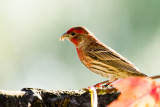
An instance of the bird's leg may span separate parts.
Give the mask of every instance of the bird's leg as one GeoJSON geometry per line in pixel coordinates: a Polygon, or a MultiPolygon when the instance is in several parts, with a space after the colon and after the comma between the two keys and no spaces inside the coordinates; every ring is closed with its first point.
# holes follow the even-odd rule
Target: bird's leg
{"type": "Polygon", "coordinates": [[[115,79],[112,81],[110,81],[106,83],[103,87],[106,87],[110,85],[114,82],[118,80],[119,79],[115,79]]]}
{"type": "Polygon", "coordinates": [[[95,85],[94,86],[94,87],[99,88],[105,88],[112,84],[113,82],[117,80],[116,78],[114,81],[110,81],[108,80],[98,83],[95,85]]]}
{"type": "Polygon", "coordinates": [[[94,85],[94,87],[99,88],[103,88],[103,86],[102,85],[106,83],[107,85],[109,82],[109,80],[108,80],[101,82],[94,85]]]}
{"type": "Polygon", "coordinates": [[[115,79],[112,75],[111,77],[110,75],[109,80],[104,81],[96,84],[95,86],[94,84],[94,87],[99,88],[105,88],[111,84],[115,81],[118,79],[115,79]]]}

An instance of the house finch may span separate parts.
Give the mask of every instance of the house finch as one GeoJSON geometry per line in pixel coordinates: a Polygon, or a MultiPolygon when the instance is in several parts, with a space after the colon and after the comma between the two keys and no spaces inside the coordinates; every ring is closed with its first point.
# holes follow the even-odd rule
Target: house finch
{"type": "Polygon", "coordinates": [[[79,27],[74,27],[70,29],[65,33],[61,36],[61,40],[66,39],[70,40],[75,46],[78,54],[79,58],[84,65],[89,69],[94,72],[102,76],[109,78],[110,83],[111,82],[115,80],[120,78],[124,78],[132,76],[147,76],[139,71],[133,64],[119,54],[117,52],[105,45],[101,42],[90,32],[85,28],[83,27],[77,26],[79,27]]]}

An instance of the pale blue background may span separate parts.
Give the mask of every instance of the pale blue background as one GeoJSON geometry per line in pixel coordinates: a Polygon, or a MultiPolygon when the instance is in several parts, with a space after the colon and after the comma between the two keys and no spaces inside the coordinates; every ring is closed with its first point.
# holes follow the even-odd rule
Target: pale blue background
{"type": "Polygon", "coordinates": [[[93,85],[106,79],[89,71],[78,59],[74,45],[67,41],[59,42],[60,36],[70,28],[74,26],[84,26],[94,33],[98,39],[114,49],[134,63],[142,72],[148,75],[153,75],[160,74],[160,8],[160,0],[1,0],[0,3],[0,89],[19,90],[24,87],[31,87],[49,89],[79,89],[93,85]]]}

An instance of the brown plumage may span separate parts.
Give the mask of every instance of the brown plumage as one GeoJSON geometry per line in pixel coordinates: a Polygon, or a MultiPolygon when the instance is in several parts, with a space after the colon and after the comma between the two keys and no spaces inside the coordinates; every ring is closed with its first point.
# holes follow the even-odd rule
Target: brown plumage
{"type": "Polygon", "coordinates": [[[97,40],[93,34],[89,32],[86,28],[78,26],[79,27],[74,27],[70,29],[64,34],[62,35],[61,40],[65,39],[69,39],[76,47],[78,55],[81,61],[87,68],[96,73],[105,77],[109,78],[110,81],[112,81],[116,79],[129,77],[132,76],[147,76],[139,71],[133,64],[119,54],[118,53],[102,43],[98,40],[97,40]]]}

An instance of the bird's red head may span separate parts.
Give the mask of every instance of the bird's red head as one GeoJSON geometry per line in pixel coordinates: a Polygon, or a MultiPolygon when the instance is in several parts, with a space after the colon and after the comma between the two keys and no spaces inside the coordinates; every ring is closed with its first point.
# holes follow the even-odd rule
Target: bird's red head
{"type": "Polygon", "coordinates": [[[67,31],[67,34],[69,34],[73,32],[76,33],[84,34],[85,32],[83,27],[74,27],[72,28],[67,31]]]}
{"type": "Polygon", "coordinates": [[[86,28],[79,26],[78,27],[74,27],[70,29],[65,33],[61,36],[61,40],[65,39],[69,39],[72,43],[76,45],[76,46],[80,44],[78,43],[82,41],[82,37],[83,39],[87,34],[88,36],[89,32],[86,28]]]}

